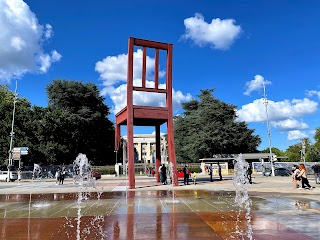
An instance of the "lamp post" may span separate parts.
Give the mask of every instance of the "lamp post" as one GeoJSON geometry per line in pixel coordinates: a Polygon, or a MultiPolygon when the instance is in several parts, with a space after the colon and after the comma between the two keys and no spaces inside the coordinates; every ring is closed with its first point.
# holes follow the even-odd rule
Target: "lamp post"
{"type": "Polygon", "coordinates": [[[117,152],[119,151],[115,150],[114,150],[116,158],[116,165],[117,163],[117,152]]]}
{"type": "Polygon", "coordinates": [[[10,179],[10,166],[14,165],[13,164],[13,154],[12,150],[13,146],[14,129],[15,113],[16,103],[18,98],[17,87],[17,79],[16,81],[16,86],[13,99],[13,107],[12,122],[10,136],[9,156],[8,165],[8,176],[7,180],[9,183],[10,179]]]}
{"type": "Polygon", "coordinates": [[[263,83],[264,93],[263,98],[264,96],[264,101],[266,114],[267,130],[268,139],[269,151],[269,158],[271,166],[271,172],[273,177],[275,176],[274,169],[274,165],[272,157],[271,141],[270,128],[268,113],[267,106],[268,104],[265,86],[264,81],[263,83]]]}
{"type": "Polygon", "coordinates": [[[302,147],[301,154],[301,159],[304,163],[305,166],[305,155],[306,143],[305,139],[302,139],[301,142],[302,147]]]}

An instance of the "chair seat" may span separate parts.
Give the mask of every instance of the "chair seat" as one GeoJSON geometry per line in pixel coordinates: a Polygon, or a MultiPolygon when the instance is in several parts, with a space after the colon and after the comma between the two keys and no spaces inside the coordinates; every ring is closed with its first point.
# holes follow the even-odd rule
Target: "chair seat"
{"type": "MultiPolygon", "coordinates": [[[[140,106],[134,105],[133,108],[133,125],[136,126],[152,126],[161,125],[167,122],[168,120],[168,109],[165,107],[160,107],[140,106]]],[[[116,123],[119,125],[127,125],[127,121],[128,115],[127,106],[120,111],[116,114],[116,123]]]]}

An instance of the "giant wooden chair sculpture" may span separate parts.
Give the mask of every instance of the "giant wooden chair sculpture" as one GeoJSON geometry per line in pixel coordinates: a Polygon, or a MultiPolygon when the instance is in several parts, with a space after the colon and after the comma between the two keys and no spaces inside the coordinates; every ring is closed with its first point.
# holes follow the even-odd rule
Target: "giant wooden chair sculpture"
{"type": "MultiPolygon", "coordinates": [[[[165,123],[167,123],[168,150],[169,161],[173,164],[173,185],[178,186],[178,180],[176,172],[176,159],[174,141],[172,102],[172,44],[144,40],[130,37],[128,43],[128,57],[127,80],[127,106],[116,114],[115,150],[118,151],[120,143],[120,125],[127,125],[127,151],[129,188],[131,189],[135,188],[134,148],[133,137],[133,126],[155,126],[156,146],[156,171],[158,171],[161,162],[160,141],[160,126],[165,123]],[[166,95],[166,107],[142,106],[133,105],[133,91],[151,92],[156,93],[161,93],[166,95]],[[143,48],[142,69],[142,86],[133,86],[133,60],[134,46],[139,46],[143,48]],[[154,83],[155,82],[154,88],[146,87],[146,58],[147,48],[155,49],[154,83]],[[166,53],[166,89],[158,89],[159,79],[158,75],[159,71],[159,58],[160,50],[164,50],[166,53]]],[[[159,174],[156,174],[158,183],[160,180],[159,174]]]]}

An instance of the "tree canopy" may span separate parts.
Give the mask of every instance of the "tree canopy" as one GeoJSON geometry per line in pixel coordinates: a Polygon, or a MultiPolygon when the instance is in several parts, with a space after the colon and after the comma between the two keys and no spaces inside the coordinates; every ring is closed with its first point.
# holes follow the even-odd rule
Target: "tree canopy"
{"type": "MultiPolygon", "coordinates": [[[[14,147],[20,147],[24,146],[29,147],[29,155],[22,160],[27,164],[37,163],[48,164],[71,164],[79,153],[84,153],[96,165],[101,165],[112,164],[114,161],[114,128],[113,124],[108,118],[110,111],[108,106],[104,104],[104,98],[100,96],[96,85],[89,83],[85,84],[77,81],[59,80],[54,80],[47,88],[49,106],[45,108],[31,105],[26,99],[19,98],[17,103],[16,110],[14,130],[15,134],[14,139],[14,147]]],[[[13,93],[9,91],[7,86],[0,86],[0,138],[1,162],[8,158],[9,143],[11,127],[13,103],[13,93]]]]}
{"type": "Polygon", "coordinates": [[[198,96],[199,100],[194,99],[188,102],[181,104],[185,112],[181,115],[174,118],[175,141],[177,156],[177,160],[180,162],[194,162],[201,158],[209,157],[213,157],[214,154],[220,154],[243,153],[257,152],[257,148],[261,141],[259,136],[254,135],[254,130],[249,129],[247,123],[236,121],[236,106],[224,102],[214,97],[213,95],[214,89],[208,90],[201,90],[201,94],[198,96]]]}

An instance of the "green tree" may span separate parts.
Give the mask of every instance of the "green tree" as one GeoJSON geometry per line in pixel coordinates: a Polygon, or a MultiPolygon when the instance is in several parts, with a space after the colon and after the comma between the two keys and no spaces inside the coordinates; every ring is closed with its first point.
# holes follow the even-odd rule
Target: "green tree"
{"type": "MultiPolygon", "coordinates": [[[[285,152],[275,147],[273,147],[271,148],[272,152],[273,153],[278,156],[285,156],[285,152]]],[[[269,148],[267,148],[261,151],[263,153],[268,153],[270,152],[269,148]]]]}
{"type": "Polygon", "coordinates": [[[295,143],[297,144],[292,145],[287,148],[285,153],[288,158],[288,161],[293,162],[300,162],[301,160],[301,144],[299,143],[295,143]]]}
{"type": "Polygon", "coordinates": [[[223,102],[213,96],[213,89],[209,90],[202,90],[198,100],[193,100],[182,104],[184,111],[182,115],[175,117],[175,141],[177,156],[177,160],[180,162],[195,162],[200,158],[211,157],[215,154],[222,154],[248,152],[257,152],[257,147],[261,141],[259,137],[253,134],[254,130],[248,129],[248,125],[244,122],[236,122],[236,107],[232,105],[223,102]]]}
{"type": "MultiPolygon", "coordinates": [[[[2,85],[0,88],[0,152],[0,163],[4,164],[9,157],[10,139],[10,135],[12,123],[13,111],[13,103],[14,93],[10,91],[6,85],[2,85]]],[[[25,146],[27,147],[31,145],[34,139],[33,136],[32,126],[33,124],[31,104],[27,99],[23,98],[18,98],[16,103],[14,127],[13,147],[21,147],[25,146]]]]}
{"type": "Polygon", "coordinates": [[[315,150],[320,153],[320,127],[319,127],[315,129],[315,133],[314,137],[315,141],[314,146],[315,150]]]}
{"type": "Polygon", "coordinates": [[[47,88],[47,92],[49,100],[49,105],[45,115],[39,125],[42,139],[40,148],[49,163],[61,163],[70,164],[76,157],[79,153],[83,153],[87,155],[88,159],[96,165],[106,164],[110,164],[114,162],[114,128],[113,124],[108,118],[110,111],[108,106],[104,104],[104,98],[100,96],[96,85],[89,83],[85,84],[76,81],[58,80],[54,80],[47,88]]]}

